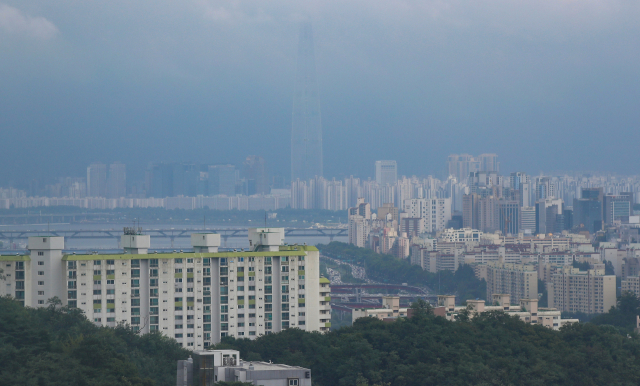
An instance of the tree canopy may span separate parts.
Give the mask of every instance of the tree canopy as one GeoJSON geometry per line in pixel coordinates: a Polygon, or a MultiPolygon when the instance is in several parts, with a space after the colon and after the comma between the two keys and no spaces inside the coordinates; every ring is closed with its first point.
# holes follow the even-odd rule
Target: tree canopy
{"type": "Polygon", "coordinates": [[[116,328],[98,327],[86,319],[80,310],[60,306],[53,301],[46,308],[26,308],[8,297],[1,297],[0,302],[0,385],[94,385],[175,386],[177,360],[187,358],[189,353],[178,345],[176,341],[157,333],[139,335],[123,325],[116,328]]]}
{"type": "Polygon", "coordinates": [[[253,340],[226,338],[216,348],[238,348],[242,357],[254,360],[267,360],[310,368],[314,385],[383,385],[400,386],[420,384],[425,385],[540,385],[551,384],[574,385],[631,385],[640,383],[640,338],[635,334],[620,334],[616,328],[589,323],[568,325],[558,331],[525,323],[501,312],[487,312],[473,318],[464,318],[454,323],[428,313],[428,309],[417,307],[421,310],[412,318],[387,323],[374,318],[359,318],[352,327],[346,327],[325,334],[305,332],[297,329],[290,329],[253,340]]]}

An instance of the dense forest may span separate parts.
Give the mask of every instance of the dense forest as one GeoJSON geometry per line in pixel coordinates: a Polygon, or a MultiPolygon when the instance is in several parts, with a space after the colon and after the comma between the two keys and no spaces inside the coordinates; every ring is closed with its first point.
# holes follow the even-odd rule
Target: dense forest
{"type": "Polygon", "coordinates": [[[486,299],[486,282],[475,277],[473,270],[470,266],[463,265],[454,273],[450,271],[441,271],[437,273],[428,272],[410,264],[409,260],[400,260],[390,255],[380,254],[371,250],[340,242],[332,242],[325,245],[316,245],[322,254],[340,260],[346,261],[364,266],[368,277],[379,282],[399,284],[404,283],[415,286],[428,287],[435,293],[444,294],[455,294],[458,302],[462,303],[468,299],[486,299]]]}
{"type": "Polygon", "coordinates": [[[559,332],[544,327],[531,325],[500,312],[488,312],[473,318],[462,316],[460,321],[454,323],[432,315],[425,304],[417,305],[417,315],[410,319],[401,319],[390,323],[371,318],[359,318],[352,327],[346,327],[326,334],[312,333],[291,329],[254,340],[226,338],[216,348],[236,348],[246,360],[266,360],[311,368],[314,385],[389,385],[393,386],[416,385],[542,385],[551,384],[574,385],[640,385],[640,339],[636,333],[620,333],[629,327],[626,321],[635,313],[640,312],[636,297],[627,295],[621,302],[618,312],[611,312],[601,320],[608,324],[621,325],[621,329],[611,326],[599,326],[594,323],[576,324],[563,327],[559,332]]]}
{"type": "Polygon", "coordinates": [[[190,353],[180,347],[175,340],[162,336],[159,332],[140,336],[124,326],[116,328],[96,327],[78,310],[60,306],[54,301],[44,308],[25,308],[10,298],[3,296],[0,300],[0,385],[86,385],[175,386],[177,360],[187,358],[190,353]]]}

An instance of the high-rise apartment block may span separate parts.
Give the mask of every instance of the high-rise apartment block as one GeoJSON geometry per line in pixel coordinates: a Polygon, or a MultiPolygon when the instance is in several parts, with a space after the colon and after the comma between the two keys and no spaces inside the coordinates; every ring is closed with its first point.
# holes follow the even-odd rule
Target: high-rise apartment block
{"type": "Polygon", "coordinates": [[[91,197],[106,197],[107,189],[107,168],[105,164],[99,163],[92,163],[87,169],[87,195],[91,197]]]}
{"type": "Polygon", "coordinates": [[[404,215],[409,218],[420,218],[420,228],[419,233],[426,232],[430,233],[444,229],[451,218],[451,198],[442,198],[440,199],[414,199],[404,200],[404,215]]]}
{"type": "Polygon", "coordinates": [[[109,165],[109,173],[107,183],[107,198],[118,198],[126,196],[126,165],[118,162],[109,165]]]}
{"type": "Polygon", "coordinates": [[[245,161],[243,163],[243,178],[245,179],[247,186],[245,193],[246,195],[263,194],[269,194],[269,186],[267,178],[266,167],[265,161],[263,157],[252,155],[246,157],[245,161]]]}
{"type": "Polygon", "coordinates": [[[390,185],[392,186],[396,184],[398,180],[397,169],[397,164],[395,160],[381,160],[375,162],[375,178],[378,185],[383,186],[390,185]]]}
{"type": "Polygon", "coordinates": [[[453,154],[448,157],[448,163],[447,167],[448,171],[448,175],[456,177],[458,181],[464,181],[468,178],[470,173],[481,171],[492,172],[499,172],[499,163],[496,154],[482,154],[477,157],[472,156],[468,154],[453,154]]]}
{"type": "Polygon", "coordinates": [[[224,336],[252,338],[289,328],[298,328],[310,331],[328,331],[331,317],[329,280],[319,276],[319,252],[314,246],[284,245],[284,228],[253,228],[249,230],[250,251],[217,252],[221,237],[216,234],[192,234],[193,253],[147,253],[151,238],[135,229],[127,229],[121,239],[125,254],[63,254],[64,241],[62,237],[43,236],[29,238],[30,255],[0,256],[0,262],[7,278],[0,288],[0,295],[10,295],[29,307],[45,307],[48,299],[56,296],[70,306],[82,310],[88,319],[101,326],[115,326],[119,323],[125,323],[142,332],[158,331],[177,340],[183,347],[196,350],[215,344],[224,336]]]}
{"type": "Polygon", "coordinates": [[[591,269],[587,271],[581,271],[570,266],[565,266],[557,273],[552,275],[550,284],[548,282],[548,294],[549,306],[568,312],[581,312],[590,314],[608,312],[610,308],[616,304],[616,275],[605,275],[604,269],[591,269]]]}
{"type": "Polygon", "coordinates": [[[538,275],[534,265],[522,264],[504,263],[497,261],[492,261],[487,264],[487,298],[491,299],[494,294],[509,294],[512,301],[517,303],[522,299],[538,299],[538,275]]]}

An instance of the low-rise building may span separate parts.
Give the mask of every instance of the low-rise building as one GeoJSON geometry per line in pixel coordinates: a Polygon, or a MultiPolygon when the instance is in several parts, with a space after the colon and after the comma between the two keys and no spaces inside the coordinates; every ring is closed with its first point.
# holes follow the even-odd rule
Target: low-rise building
{"type": "Polygon", "coordinates": [[[382,308],[364,308],[354,309],[352,312],[352,322],[363,317],[374,317],[382,320],[408,316],[408,308],[400,308],[400,298],[396,296],[384,296],[382,302],[382,308]]]}
{"type": "Polygon", "coordinates": [[[233,350],[213,350],[211,351],[197,351],[193,353],[193,357],[185,361],[178,361],[177,380],[177,386],[213,386],[220,382],[240,382],[266,386],[311,386],[311,373],[310,369],[294,366],[257,361],[246,362],[240,359],[239,351],[233,350]]]}
{"type": "Polygon", "coordinates": [[[493,311],[500,311],[512,316],[516,316],[526,323],[543,326],[555,330],[559,330],[563,325],[580,322],[576,319],[562,319],[560,311],[554,308],[538,308],[538,298],[530,299],[520,299],[517,305],[511,305],[511,298],[509,294],[492,294],[492,301],[490,305],[486,305],[484,300],[468,300],[465,306],[455,306],[455,296],[449,295],[442,295],[438,296],[438,305],[434,311],[436,315],[444,316],[448,320],[455,321],[460,313],[469,308],[470,310],[470,317],[486,312],[493,311]]]}

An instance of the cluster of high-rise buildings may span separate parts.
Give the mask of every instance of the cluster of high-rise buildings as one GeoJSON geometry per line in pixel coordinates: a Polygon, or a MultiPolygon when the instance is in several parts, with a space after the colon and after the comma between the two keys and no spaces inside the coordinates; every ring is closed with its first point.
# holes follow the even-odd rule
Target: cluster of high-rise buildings
{"type": "Polygon", "coordinates": [[[466,155],[451,155],[448,163],[450,175],[447,181],[399,178],[396,182],[368,181],[369,185],[388,192],[383,203],[374,200],[375,206],[369,202],[374,196],[357,184],[349,192],[363,193],[348,210],[349,243],[405,259],[431,272],[446,270],[456,271],[462,265],[471,265],[479,278],[487,280],[487,300],[496,294],[507,294],[515,304],[522,299],[536,299],[547,289],[549,307],[562,311],[593,313],[607,312],[616,302],[616,276],[621,278],[625,289],[640,295],[640,261],[640,215],[633,210],[638,198],[639,179],[580,175],[552,177],[544,176],[532,177],[522,172],[515,172],[506,177],[499,174],[497,157],[492,153],[477,157],[466,155]],[[613,271],[605,275],[605,264],[611,264],[613,271]],[[539,288],[538,280],[544,283],[544,288],[539,288]]]}
{"type": "Polygon", "coordinates": [[[201,350],[220,341],[225,336],[252,338],[289,328],[324,332],[330,329],[331,316],[329,280],[320,276],[318,250],[313,246],[285,244],[283,228],[253,228],[249,230],[249,250],[219,251],[220,235],[207,233],[191,234],[193,252],[149,253],[151,240],[138,229],[126,228],[121,238],[123,253],[105,254],[64,253],[64,238],[46,235],[28,238],[28,254],[1,255],[0,262],[4,277],[0,289],[0,296],[9,295],[29,307],[47,307],[50,299],[57,297],[65,305],[82,310],[88,319],[101,326],[115,326],[122,322],[142,333],[157,331],[177,340],[183,347],[193,350],[201,350]]]}

